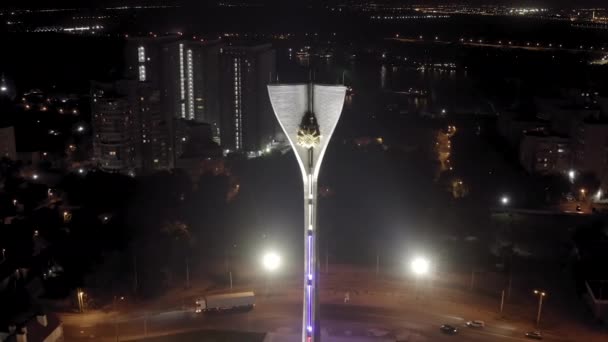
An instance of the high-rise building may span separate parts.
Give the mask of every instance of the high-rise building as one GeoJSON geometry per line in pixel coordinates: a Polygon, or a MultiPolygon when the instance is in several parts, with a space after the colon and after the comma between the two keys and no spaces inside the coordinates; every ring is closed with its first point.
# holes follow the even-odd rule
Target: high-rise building
{"type": "Polygon", "coordinates": [[[135,156],[136,152],[135,117],[128,99],[125,95],[118,94],[113,84],[108,84],[94,83],[91,91],[92,99],[91,106],[93,137],[93,143],[94,157],[100,169],[109,172],[125,173],[134,172],[137,166],[135,156]]]}
{"type": "Polygon", "coordinates": [[[520,151],[519,156],[521,164],[528,173],[533,174],[555,174],[564,173],[572,168],[571,159],[570,139],[566,137],[546,133],[545,131],[532,131],[524,135],[520,145],[520,151]]]}
{"type": "MultiPolygon", "coordinates": [[[[200,123],[204,122],[210,124],[214,140],[219,143],[220,130],[219,91],[219,55],[221,44],[217,41],[188,40],[177,36],[170,37],[145,37],[129,38],[126,50],[127,78],[138,81],[138,88],[144,88],[146,92],[153,91],[158,91],[158,110],[171,139],[173,162],[167,163],[171,168],[175,159],[176,150],[181,150],[182,143],[176,133],[175,121],[179,119],[184,120],[192,120],[200,123]]],[[[150,144],[155,144],[154,139],[150,144]]]]}
{"type": "Polygon", "coordinates": [[[601,181],[604,187],[608,182],[608,119],[599,118],[589,118],[580,123],[573,128],[572,139],[572,146],[574,159],[573,162],[574,169],[580,172],[589,172],[595,174],[597,178],[601,181]]]}
{"type": "Polygon", "coordinates": [[[220,130],[222,147],[229,150],[256,153],[264,149],[273,142],[278,129],[267,94],[267,85],[276,78],[276,52],[269,43],[260,45],[238,45],[223,47],[220,56],[221,118],[220,130]]]}
{"type": "Polygon", "coordinates": [[[219,76],[219,51],[221,45],[217,42],[208,42],[181,40],[166,46],[167,59],[165,67],[171,71],[167,73],[169,78],[167,86],[169,103],[173,106],[173,116],[177,118],[205,122],[215,126],[219,126],[219,102],[218,98],[219,76]]]}
{"type": "Polygon", "coordinates": [[[174,153],[175,148],[171,131],[172,119],[167,120],[161,110],[160,91],[147,83],[131,80],[124,80],[108,84],[94,83],[92,87],[93,141],[95,157],[101,169],[111,172],[146,173],[174,168],[174,153]]]}

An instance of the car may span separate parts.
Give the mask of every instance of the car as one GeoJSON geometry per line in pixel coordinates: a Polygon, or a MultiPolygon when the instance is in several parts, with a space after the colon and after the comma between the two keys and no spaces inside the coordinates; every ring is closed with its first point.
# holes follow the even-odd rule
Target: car
{"type": "Polygon", "coordinates": [[[528,338],[533,339],[542,340],[542,335],[540,331],[533,331],[529,332],[526,332],[525,335],[528,338]]]}
{"type": "Polygon", "coordinates": [[[466,322],[466,326],[468,327],[475,328],[481,328],[485,327],[485,322],[480,320],[474,320],[466,322]]]}
{"type": "Polygon", "coordinates": [[[446,334],[448,334],[452,335],[457,333],[458,332],[457,328],[451,325],[447,324],[443,324],[440,328],[440,331],[446,334]]]}

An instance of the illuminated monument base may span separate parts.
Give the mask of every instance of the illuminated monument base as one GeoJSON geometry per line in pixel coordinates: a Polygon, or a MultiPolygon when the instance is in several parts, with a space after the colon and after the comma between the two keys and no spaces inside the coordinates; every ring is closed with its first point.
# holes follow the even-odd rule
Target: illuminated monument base
{"type": "Polygon", "coordinates": [[[296,155],[302,174],[304,190],[304,266],[303,283],[304,287],[303,302],[303,317],[302,342],[320,342],[319,302],[318,297],[318,283],[319,267],[317,242],[318,238],[317,227],[317,181],[322,160],[343,108],[346,91],[345,86],[332,86],[311,84],[281,85],[268,85],[270,99],[276,116],[296,155]]]}

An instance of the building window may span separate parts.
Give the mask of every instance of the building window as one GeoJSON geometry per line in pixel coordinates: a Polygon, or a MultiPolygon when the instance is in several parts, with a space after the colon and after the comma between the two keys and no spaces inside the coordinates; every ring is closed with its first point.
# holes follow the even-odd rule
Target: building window
{"type": "MultiPolygon", "coordinates": [[[[186,96],[185,83],[184,57],[184,44],[179,44],[179,65],[180,87],[180,98],[183,102],[184,101],[186,96]]],[[[181,109],[180,117],[182,118],[186,118],[186,109],[184,104],[182,104],[181,109]]]]}
{"type": "Polygon", "coordinates": [[[139,81],[141,82],[145,82],[146,80],[146,69],[145,65],[140,65],[139,68],[139,81]]]}
{"type": "Polygon", "coordinates": [[[139,63],[145,63],[146,59],[145,51],[145,47],[144,46],[140,46],[139,48],[138,46],[138,59],[139,63]]]}
{"type": "Polygon", "coordinates": [[[187,52],[187,65],[188,75],[187,79],[188,85],[188,118],[192,120],[195,119],[194,102],[194,92],[193,69],[193,60],[192,51],[190,48],[187,52]]]}

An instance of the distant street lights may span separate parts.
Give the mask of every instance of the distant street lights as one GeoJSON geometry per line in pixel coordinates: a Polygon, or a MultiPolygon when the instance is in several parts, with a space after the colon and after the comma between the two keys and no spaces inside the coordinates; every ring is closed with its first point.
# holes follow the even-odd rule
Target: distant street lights
{"type": "Polygon", "coordinates": [[[538,306],[537,319],[536,321],[537,327],[539,326],[542,309],[543,299],[546,295],[546,292],[539,290],[533,290],[534,294],[539,296],[539,302],[538,306]]]}

